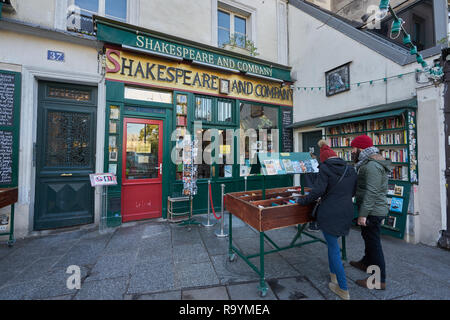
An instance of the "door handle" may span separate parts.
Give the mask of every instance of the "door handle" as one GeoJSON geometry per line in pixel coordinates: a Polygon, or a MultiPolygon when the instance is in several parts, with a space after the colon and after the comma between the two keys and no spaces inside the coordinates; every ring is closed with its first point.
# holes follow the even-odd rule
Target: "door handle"
{"type": "Polygon", "coordinates": [[[63,177],[72,176],[72,173],[65,173],[63,174],[59,175],[63,177]]]}
{"type": "Polygon", "coordinates": [[[160,165],[156,167],[155,168],[155,169],[159,169],[159,173],[161,176],[162,172],[162,163],[160,163],[160,165]]]}

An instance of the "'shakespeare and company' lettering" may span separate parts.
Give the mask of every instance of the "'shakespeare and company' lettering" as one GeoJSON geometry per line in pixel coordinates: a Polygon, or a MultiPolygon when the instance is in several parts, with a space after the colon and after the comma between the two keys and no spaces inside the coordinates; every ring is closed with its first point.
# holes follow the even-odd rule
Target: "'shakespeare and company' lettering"
{"type": "MultiPolygon", "coordinates": [[[[264,101],[269,100],[273,103],[292,105],[293,91],[289,87],[267,81],[252,81],[240,75],[208,72],[185,63],[180,63],[165,61],[161,59],[150,57],[144,57],[129,53],[113,49],[107,49],[106,53],[107,63],[106,70],[108,79],[117,80],[121,80],[136,83],[151,84],[171,88],[218,94],[221,80],[229,81],[229,96],[239,98],[264,101]]],[[[162,46],[160,50],[171,52],[177,52],[178,48],[172,45],[162,46]]],[[[208,60],[214,58],[205,54],[204,59],[208,60]]],[[[153,48],[157,45],[151,42],[149,44],[153,48]]]]}

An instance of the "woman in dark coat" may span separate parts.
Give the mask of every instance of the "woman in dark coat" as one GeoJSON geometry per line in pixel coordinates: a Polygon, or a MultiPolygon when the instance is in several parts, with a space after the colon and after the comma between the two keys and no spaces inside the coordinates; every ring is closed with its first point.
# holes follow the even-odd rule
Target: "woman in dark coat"
{"type": "Polygon", "coordinates": [[[309,194],[298,199],[297,202],[302,205],[307,205],[321,198],[321,203],[318,209],[317,216],[317,223],[319,228],[323,233],[328,246],[328,256],[331,280],[329,284],[329,288],[343,299],[350,299],[349,295],[344,268],[340,256],[340,248],[338,242],[339,237],[348,235],[354,213],[352,198],[355,194],[356,189],[357,175],[353,167],[349,166],[343,159],[339,158],[333,150],[331,150],[324,140],[320,140],[318,144],[320,148],[320,158],[319,173],[316,181],[309,194]]]}

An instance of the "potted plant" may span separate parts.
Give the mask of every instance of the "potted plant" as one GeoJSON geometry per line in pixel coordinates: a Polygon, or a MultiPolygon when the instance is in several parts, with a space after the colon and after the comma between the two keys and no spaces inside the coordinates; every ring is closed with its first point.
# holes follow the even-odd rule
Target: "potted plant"
{"type": "Polygon", "coordinates": [[[247,55],[255,56],[259,55],[253,41],[247,38],[248,37],[243,35],[237,34],[235,33],[230,36],[230,39],[228,43],[224,44],[224,49],[228,50],[247,55]]]}

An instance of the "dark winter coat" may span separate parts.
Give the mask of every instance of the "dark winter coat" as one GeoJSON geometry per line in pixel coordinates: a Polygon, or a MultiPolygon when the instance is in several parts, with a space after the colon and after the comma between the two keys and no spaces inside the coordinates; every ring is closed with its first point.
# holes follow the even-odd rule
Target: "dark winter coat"
{"type": "Polygon", "coordinates": [[[358,171],[357,188],[355,197],[359,215],[361,217],[366,217],[370,215],[375,216],[386,216],[388,213],[388,204],[386,195],[388,190],[388,176],[390,171],[391,161],[389,160],[385,160],[380,154],[374,154],[362,163],[358,171]]]}
{"type": "Polygon", "coordinates": [[[318,227],[325,232],[335,236],[343,236],[348,235],[354,214],[354,209],[352,199],[356,191],[357,174],[354,168],[348,165],[345,161],[340,158],[330,158],[319,165],[319,173],[316,182],[312,188],[311,192],[306,196],[298,199],[298,204],[305,205],[311,203],[321,197],[323,198],[318,210],[317,217],[318,227]],[[334,188],[345,170],[346,166],[348,166],[347,172],[341,182],[334,188]]]}

